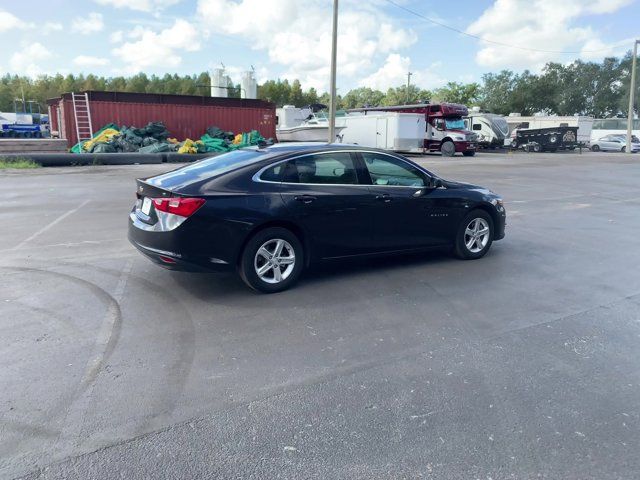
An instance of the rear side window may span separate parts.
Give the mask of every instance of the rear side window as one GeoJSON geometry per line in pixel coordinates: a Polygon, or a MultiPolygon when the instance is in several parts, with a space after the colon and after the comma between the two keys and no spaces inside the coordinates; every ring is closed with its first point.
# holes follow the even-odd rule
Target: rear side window
{"type": "Polygon", "coordinates": [[[284,170],[282,174],[282,181],[289,183],[318,184],[329,184],[333,185],[348,184],[357,184],[358,181],[356,169],[351,156],[348,152],[324,153],[304,156],[289,161],[284,164],[284,170]]]}
{"type": "Polygon", "coordinates": [[[264,181],[276,182],[280,182],[282,177],[282,173],[284,169],[285,163],[280,163],[267,169],[261,174],[260,179],[264,181]]]}
{"type": "Polygon", "coordinates": [[[370,152],[363,152],[362,156],[371,178],[372,184],[380,186],[403,186],[418,187],[425,186],[425,177],[421,172],[411,165],[393,157],[370,152]]]}
{"type": "Polygon", "coordinates": [[[473,124],[473,130],[478,130],[478,131],[482,129],[482,128],[481,124],[473,124]]]}

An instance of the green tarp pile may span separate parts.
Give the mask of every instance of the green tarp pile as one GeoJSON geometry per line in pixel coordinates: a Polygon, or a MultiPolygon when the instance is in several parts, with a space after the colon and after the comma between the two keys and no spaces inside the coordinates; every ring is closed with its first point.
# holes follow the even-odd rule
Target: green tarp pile
{"type": "Polygon", "coordinates": [[[91,140],[85,141],[77,144],[69,150],[73,153],[161,153],[166,152],[191,153],[226,152],[264,142],[272,145],[273,139],[265,140],[257,130],[235,135],[231,132],[226,132],[215,126],[209,127],[204,135],[198,140],[185,139],[182,143],[171,137],[163,122],[151,122],[143,128],[121,126],[111,123],[106,125],[96,132],[91,140]]]}

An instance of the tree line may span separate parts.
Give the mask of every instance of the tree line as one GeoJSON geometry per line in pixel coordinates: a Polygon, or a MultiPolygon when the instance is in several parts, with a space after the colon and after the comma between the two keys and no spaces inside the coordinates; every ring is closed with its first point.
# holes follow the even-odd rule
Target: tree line
{"type": "MultiPolygon", "coordinates": [[[[427,91],[414,85],[390,88],[385,92],[367,87],[353,89],[337,98],[338,108],[345,109],[366,106],[383,106],[432,101],[454,102],[479,107],[484,111],[505,115],[514,112],[530,115],[539,112],[561,115],[590,115],[601,118],[627,115],[631,65],[631,53],[621,58],[606,58],[601,62],[586,62],[579,60],[566,64],[549,62],[538,75],[527,70],[519,73],[508,70],[483,75],[481,82],[448,82],[445,86],[427,91]]],[[[34,100],[46,113],[46,99],[58,97],[65,92],[89,90],[196,95],[210,96],[211,79],[207,71],[196,75],[167,74],[163,76],[139,74],[128,77],[104,77],[93,75],[47,75],[34,78],[7,74],[0,78],[0,111],[13,111],[15,99],[34,100]]],[[[304,90],[299,80],[269,80],[258,86],[258,97],[275,103],[279,106],[290,104],[299,107],[315,103],[329,104],[329,93],[320,94],[313,88],[304,90]]],[[[229,97],[240,97],[240,86],[229,84],[229,97]]]]}

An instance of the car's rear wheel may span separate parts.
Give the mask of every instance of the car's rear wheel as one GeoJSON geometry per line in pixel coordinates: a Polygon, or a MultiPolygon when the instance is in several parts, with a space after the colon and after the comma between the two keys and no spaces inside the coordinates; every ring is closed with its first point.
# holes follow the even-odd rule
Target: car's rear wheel
{"type": "Polygon", "coordinates": [[[493,240],[494,230],[493,222],[491,217],[485,210],[475,210],[466,215],[460,225],[457,234],[455,243],[454,252],[456,256],[462,259],[475,259],[480,258],[485,255],[490,248],[493,240]]]}
{"type": "Polygon", "coordinates": [[[598,152],[600,149],[599,145],[595,144],[591,146],[591,151],[596,152],[598,152]]]}
{"type": "Polygon", "coordinates": [[[239,267],[239,272],[241,277],[247,285],[256,290],[266,293],[273,293],[285,290],[295,283],[301,274],[304,264],[304,252],[301,242],[295,234],[285,228],[273,227],[260,231],[249,240],[243,251],[239,267]]]}

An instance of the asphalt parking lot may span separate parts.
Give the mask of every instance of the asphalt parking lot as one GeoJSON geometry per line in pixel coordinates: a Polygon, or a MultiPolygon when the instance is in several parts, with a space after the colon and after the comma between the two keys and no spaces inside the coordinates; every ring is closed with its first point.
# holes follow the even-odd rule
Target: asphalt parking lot
{"type": "Polygon", "coordinates": [[[485,185],[503,195],[508,214],[507,235],[480,261],[460,261],[441,254],[328,264],[307,273],[295,289],[275,295],[254,294],[235,276],[170,272],[149,263],[126,240],[127,214],[134,200],[134,179],[171,169],[168,165],[56,168],[1,173],[0,246],[0,478],[59,479],[119,478],[462,479],[631,479],[640,475],[640,155],[577,154],[481,154],[474,158],[428,156],[418,160],[443,177],[485,185]]]}

